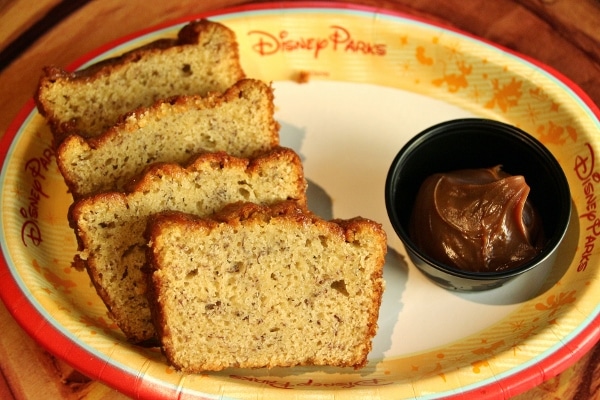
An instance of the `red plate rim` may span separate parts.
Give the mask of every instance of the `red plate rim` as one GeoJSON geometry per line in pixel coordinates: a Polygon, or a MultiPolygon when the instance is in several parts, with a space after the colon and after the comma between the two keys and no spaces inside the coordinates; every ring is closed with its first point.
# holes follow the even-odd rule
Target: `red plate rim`
{"type": "MultiPolygon", "coordinates": [[[[3,257],[0,261],[0,295],[9,312],[22,328],[44,348],[87,376],[101,381],[127,395],[139,398],[170,397],[181,394],[172,388],[145,380],[143,375],[131,373],[94,356],[92,352],[76,344],[41,314],[13,276],[2,242],[3,257]]],[[[323,1],[301,1],[296,2],[262,3],[230,7],[180,18],[141,30],[108,43],[85,55],[69,65],[68,69],[75,69],[116,46],[157,30],[195,19],[254,11],[302,9],[324,9],[360,11],[405,19],[444,29],[489,45],[527,62],[549,74],[568,88],[600,119],[600,109],[577,84],[553,68],[537,60],[453,27],[401,12],[375,7],[346,3],[323,1]]],[[[538,362],[481,386],[445,397],[451,399],[466,399],[476,395],[480,398],[507,398],[523,392],[561,373],[593,348],[600,338],[600,311],[578,333],[557,350],[549,354],[538,362]]],[[[24,122],[35,110],[34,100],[30,99],[19,112],[0,141],[0,164],[4,166],[10,153],[12,144],[24,122]]]]}

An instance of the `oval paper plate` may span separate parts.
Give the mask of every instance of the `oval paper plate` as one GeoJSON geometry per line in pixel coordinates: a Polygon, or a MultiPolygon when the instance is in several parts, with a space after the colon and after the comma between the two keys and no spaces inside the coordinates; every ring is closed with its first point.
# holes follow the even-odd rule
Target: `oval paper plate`
{"type": "MultiPolygon", "coordinates": [[[[590,349],[600,337],[600,296],[599,263],[600,210],[597,193],[600,189],[598,108],[574,85],[548,68],[471,37],[398,14],[368,8],[314,3],[284,4],[277,8],[261,5],[202,15],[227,25],[237,33],[241,59],[247,76],[273,82],[282,144],[295,149],[302,156],[309,185],[309,206],[324,218],[346,218],[361,215],[381,222],[389,235],[389,250],[384,275],[387,285],[382,304],[378,331],[367,367],[361,370],[311,367],[244,370],[235,369],[196,375],[181,374],[168,366],[159,350],[131,346],[112,322],[84,272],[70,268],[77,244],[65,216],[72,200],[59,173],[50,147],[51,133],[31,102],[27,104],[3,139],[1,213],[3,263],[0,267],[0,291],[6,306],[26,331],[47,349],[91,377],[105,382],[132,397],[178,397],[277,399],[283,396],[347,398],[360,397],[414,398],[457,397],[510,397],[559,373],[590,349]],[[464,294],[445,291],[427,280],[411,265],[385,214],[383,187],[389,163],[403,144],[422,129],[444,120],[473,116],[492,118],[516,125],[537,137],[557,156],[569,180],[575,212],[551,276],[545,281],[516,279],[504,287],[484,293],[464,294]]],[[[164,36],[174,36],[185,19],[110,44],[72,66],[81,67],[164,36]]]]}

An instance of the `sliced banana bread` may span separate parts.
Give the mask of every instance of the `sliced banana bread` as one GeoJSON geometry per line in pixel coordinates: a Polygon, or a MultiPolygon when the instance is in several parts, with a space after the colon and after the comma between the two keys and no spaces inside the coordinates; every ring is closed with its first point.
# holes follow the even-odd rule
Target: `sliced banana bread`
{"type": "Polygon", "coordinates": [[[152,162],[185,162],[200,151],[226,151],[233,156],[248,157],[271,148],[279,143],[279,125],[274,118],[273,92],[270,86],[260,80],[244,79],[229,87],[224,93],[212,93],[205,97],[195,96],[181,96],[158,102],[149,107],[144,107],[128,114],[118,123],[96,138],[86,139],[78,135],[72,135],[66,138],[57,150],[57,163],[68,187],[75,198],[100,191],[121,190],[127,182],[152,162]]]}
{"type": "Polygon", "coordinates": [[[203,19],[188,23],[179,32],[177,38],[164,38],[130,51],[120,56],[103,61],[76,72],[68,72],[56,66],[49,66],[44,68],[34,97],[39,111],[47,120],[54,136],[55,147],[69,134],[75,133],[87,138],[97,136],[114,124],[121,115],[140,106],[147,106],[160,99],[176,95],[191,94],[204,95],[210,91],[223,91],[245,76],[239,60],[238,46],[234,32],[222,24],[203,19]]]}
{"type": "Polygon", "coordinates": [[[76,234],[80,252],[74,263],[86,268],[98,293],[107,306],[112,317],[130,341],[139,344],[153,345],[155,333],[146,296],[146,280],[142,270],[146,262],[145,254],[146,242],[143,235],[148,216],[164,210],[175,210],[202,215],[207,215],[232,202],[241,201],[268,203],[290,199],[306,204],[306,184],[299,156],[290,149],[278,147],[253,159],[237,158],[222,152],[202,154],[186,168],[173,164],[154,164],[124,192],[109,192],[93,195],[75,202],[69,213],[70,223],[76,234]]]}
{"type": "Polygon", "coordinates": [[[269,206],[261,206],[249,203],[232,204],[213,216],[205,218],[178,213],[162,213],[150,217],[146,234],[149,243],[148,258],[151,268],[148,294],[163,351],[170,363],[178,369],[188,372],[215,371],[230,367],[248,368],[305,365],[349,366],[359,368],[366,364],[376,330],[384,283],[382,273],[386,251],[386,235],[379,224],[363,218],[327,221],[320,219],[293,202],[287,201],[269,206]]]}

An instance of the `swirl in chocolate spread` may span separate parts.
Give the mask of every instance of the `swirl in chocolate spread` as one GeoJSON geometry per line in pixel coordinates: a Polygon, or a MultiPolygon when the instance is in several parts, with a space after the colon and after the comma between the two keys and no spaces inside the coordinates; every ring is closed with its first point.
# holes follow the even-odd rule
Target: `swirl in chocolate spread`
{"type": "Polygon", "coordinates": [[[530,189],[523,176],[512,176],[501,170],[501,165],[490,168],[468,169],[436,174],[428,177],[420,187],[410,221],[410,235],[416,246],[431,257],[443,263],[459,269],[478,272],[501,271],[517,267],[528,261],[541,251],[544,243],[544,234],[539,214],[527,199],[530,189]]]}

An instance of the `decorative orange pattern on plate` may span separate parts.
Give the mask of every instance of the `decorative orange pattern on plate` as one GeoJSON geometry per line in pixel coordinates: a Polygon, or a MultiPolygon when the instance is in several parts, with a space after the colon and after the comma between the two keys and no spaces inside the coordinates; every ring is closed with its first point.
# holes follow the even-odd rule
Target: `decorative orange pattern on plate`
{"type": "MultiPolygon", "coordinates": [[[[142,392],[141,387],[163,386],[175,392],[215,394],[243,398],[279,398],[283,393],[334,394],[336,398],[388,395],[398,399],[456,394],[492,384],[543,360],[562,344],[576,337],[597,316],[600,299],[598,240],[600,233],[597,193],[600,177],[595,161],[600,142],[597,138],[599,123],[594,113],[559,80],[508,53],[459,34],[411,20],[365,11],[318,9],[279,9],[213,16],[237,32],[244,69],[248,76],[276,82],[303,81],[298,88],[324,82],[361,83],[396,89],[446,102],[479,116],[506,121],[532,133],[553,151],[563,166],[571,187],[575,212],[557,263],[561,265],[551,276],[539,295],[515,304],[503,318],[458,340],[415,353],[389,354],[373,359],[364,370],[352,371],[336,368],[302,368],[263,370],[229,370],[213,374],[183,375],[168,367],[157,350],[142,349],[128,344],[111,320],[84,272],[70,268],[77,245],[65,218],[71,199],[56,167],[50,144],[51,136],[41,116],[34,112],[23,123],[3,171],[2,226],[6,241],[3,251],[27,296],[45,318],[103,362],[117,366],[138,377],[140,387],[121,389],[142,392]]],[[[99,57],[108,57],[151,40],[178,32],[179,25],[162,29],[118,46],[99,57]]],[[[403,248],[392,240],[389,245],[400,255],[398,259],[406,258],[403,248]]],[[[411,326],[401,326],[392,332],[392,342],[411,326]]],[[[414,284],[414,272],[409,265],[408,285],[414,284]]],[[[334,196],[334,205],[345,200],[334,196]]],[[[489,304],[491,314],[497,307],[489,304]]]]}

